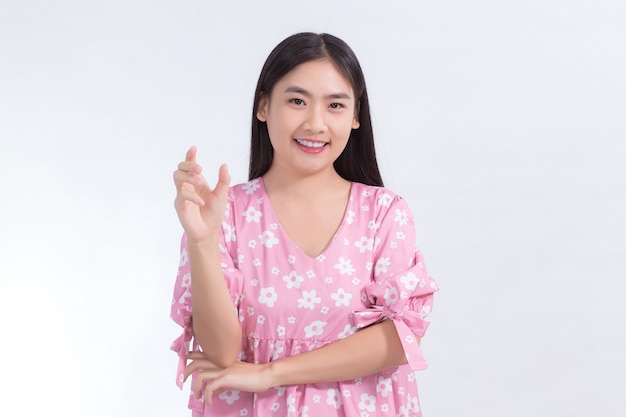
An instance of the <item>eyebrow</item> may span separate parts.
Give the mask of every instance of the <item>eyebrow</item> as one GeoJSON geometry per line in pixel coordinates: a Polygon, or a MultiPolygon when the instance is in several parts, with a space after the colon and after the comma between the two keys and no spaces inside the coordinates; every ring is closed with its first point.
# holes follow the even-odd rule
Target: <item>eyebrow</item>
{"type": "MultiPolygon", "coordinates": [[[[284,93],[296,93],[304,95],[306,97],[311,97],[311,94],[306,90],[300,87],[296,86],[290,86],[285,89],[284,93]]],[[[326,99],[350,99],[351,97],[346,93],[336,93],[332,94],[329,94],[323,97],[326,99]]]]}

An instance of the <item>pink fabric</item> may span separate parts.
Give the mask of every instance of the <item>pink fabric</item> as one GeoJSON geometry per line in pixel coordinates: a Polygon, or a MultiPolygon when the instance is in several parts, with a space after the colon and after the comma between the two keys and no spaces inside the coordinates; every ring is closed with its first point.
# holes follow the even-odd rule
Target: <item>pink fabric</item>
{"type": "MultiPolygon", "coordinates": [[[[410,211],[402,198],[383,188],[353,183],[344,219],[334,238],[321,255],[312,258],[299,249],[282,230],[265,191],[261,178],[231,188],[221,236],[221,262],[234,305],[238,312],[244,335],[240,359],[247,362],[264,363],[315,349],[348,336],[362,327],[388,319],[393,320],[407,355],[408,364],[359,379],[339,382],[275,387],[261,394],[230,390],[217,395],[210,407],[190,396],[189,406],[194,417],[223,416],[298,417],[331,416],[421,416],[414,372],[427,367],[417,340],[423,336],[429,323],[424,319],[431,309],[433,294],[439,288],[428,275],[420,252],[415,249],[415,228],[410,211]]],[[[177,382],[182,389],[182,375],[190,348],[197,350],[191,325],[190,271],[184,235],[181,245],[181,258],[171,311],[173,320],[183,327],[183,333],[171,345],[179,355],[177,382]]]]}

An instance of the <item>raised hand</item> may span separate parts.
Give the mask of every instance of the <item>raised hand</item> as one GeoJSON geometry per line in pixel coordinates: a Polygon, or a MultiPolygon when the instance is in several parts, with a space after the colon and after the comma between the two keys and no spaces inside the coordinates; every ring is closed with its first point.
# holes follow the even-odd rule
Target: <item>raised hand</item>
{"type": "Polygon", "coordinates": [[[230,182],[230,177],[226,164],[221,165],[219,169],[218,180],[214,189],[210,188],[202,175],[202,167],[196,163],[197,148],[193,145],[187,152],[185,160],[178,165],[178,169],[174,172],[173,177],[177,192],[174,204],[180,221],[185,231],[188,241],[191,240],[196,243],[202,243],[213,239],[217,236],[223,220],[228,197],[228,190],[230,182]]]}

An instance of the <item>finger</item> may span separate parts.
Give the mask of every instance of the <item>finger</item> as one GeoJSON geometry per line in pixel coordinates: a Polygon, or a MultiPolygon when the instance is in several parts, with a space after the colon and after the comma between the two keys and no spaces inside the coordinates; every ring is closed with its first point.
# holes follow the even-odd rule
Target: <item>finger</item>
{"type": "Polygon", "coordinates": [[[206,203],[195,191],[189,190],[183,187],[178,192],[174,202],[176,207],[180,207],[180,208],[184,207],[184,202],[190,202],[199,206],[203,207],[206,203]]]}
{"type": "Polygon", "coordinates": [[[218,181],[216,185],[214,190],[218,197],[222,199],[222,200],[226,200],[228,196],[228,190],[230,183],[231,178],[226,164],[222,164],[219,169],[218,181]]]}
{"type": "Polygon", "coordinates": [[[196,146],[191,146],[187,152],[186,154],[185,161],[195,163],[196,159],[197,150],[196,146]]]}
{"type": "Polygon", "coordinates": [[[201,188],[206,186],[206,182],[204,178],[200,175],[196,174],[192,174],[186,171],[180,169],[173,172],[173,177],[176,188],[180,188],[185,182],[193,186],[201,188]]]}
{"type": "Polygon", "coordinates": [[[194,161],[183,161],[178,164],[177,169],[192,174],[200,174],[202,171],[202,167],[194,161]]]}
{"type": "MultiPolygon", "coordinates": [[[[202,375],[208,375],[204,372],[218,372],[223,369],[218,367],[211,362],[205,359],[195,359],[189,364],[185,368],[183,375],[185,380],[195,371],[203,371],[202,375]]],[[[200,376],[200,373],[197,375],[200,376]]]]}

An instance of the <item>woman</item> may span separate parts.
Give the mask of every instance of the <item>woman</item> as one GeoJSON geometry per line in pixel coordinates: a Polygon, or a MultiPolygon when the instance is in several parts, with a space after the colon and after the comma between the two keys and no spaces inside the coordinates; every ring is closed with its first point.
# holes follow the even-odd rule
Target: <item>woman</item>
{"type": "Polygon", "coordinates": [[[220,166],[217,186],[209,188],[196,161],[196,147],[192,147],[173,175],[177,190],[175,206],[185,232],[181,246],[181,259],[172,308],[172,318],[185,329],[171,348],[179,353],[179,387],[193,373],[191,407],[194,416],[330,416],[421,415],[413,371],[426,368],[418,343],[429,323],[423,319],[430,311],[436,285],[427,274],[420,253],[415,250],[414,224],[405,200],[384,188],[376,160],[365,81],[355,54],[342,40],[327,34],[299,33],[284,40],[271,53],[262,69],[254,99],[249,182],[231,187],[226,165],[220,166]]]}

